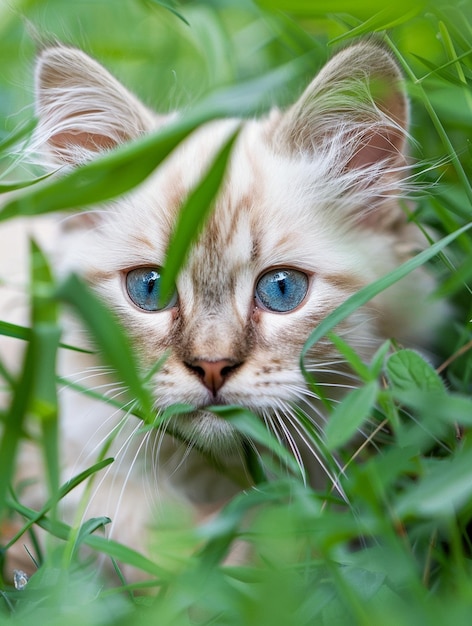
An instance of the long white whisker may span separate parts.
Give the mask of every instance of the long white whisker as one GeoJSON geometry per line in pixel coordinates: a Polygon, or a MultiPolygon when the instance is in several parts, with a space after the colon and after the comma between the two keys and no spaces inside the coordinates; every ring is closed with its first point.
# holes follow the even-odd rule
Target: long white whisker
{"type": "MultiPolygon", "coordinates": [[[[114,463],[107,467],[104,473],[100,478],[98,482],[94,487],[87,504],[82,520],[85,518],[94,499],[99,492],[102,486],[111,474],[112,478],[111,484],[108,490],[108,499],[104,509],[108,511],[110,504],[110,499],[113,493],[113,488],[117,480],[120,473],[119,471],[126,455],[126,452],[135,436],[141,427],[139,421],[133,428],[132,432],[128,435],[118,450],[115,454],[115,459],[114,463]]],[[[118,501],[114,509],[113,520],[111,529],[113,529],[115,523],[114,518],[116,518],[126,485],[128,481],[139,453],[143,445],[145,439],[144,436],[130,464],[121,487],[120,494],[118,501]]]]}
{"type": "MultiPolygon", "coordinates": [[[[110,525],[109,537],[112,538],[114,530],[117,523],[117,520],[126,488],[129,480],[134,468],[136,462],[141,452],[141,450],[147,440],[149,433],[146,433],[142,439],[135,453],[133,458],[130,463],[128,470],[124,478],[122,485],[115,508],[115,512],[113,516],[111,526],[110,525]]],[[[132,437],[130,437],[127,443],[127,447],[129,446],[131,441],[132,437]]],[[[116,474],[113,478],[113,485],[115,484],[116,474]]],[[[136,429],[133,434],[134,435],[138,429],[136,429]]]]}
{"type": "MultiPolygon", "coordinates": [[[[285,405],[279,406],[283,411],[285,417],[291,426],[301,439],[307,448],[316,460],[331,483],[345,501],[347,501],[346,494],[339,483],[339,479],[335,476],[327,466],[319,452],[311,439],[310,434],[300,422],[298,417],[291,406],[285,405]]],[[[335,457],[334,460],[341,474],[342,472],[342,466],[335,457]]]]}
{"type": "Polygon", "coordinates": [[[276,416],[278,424],[284,435],[286,441],[295,459],[300,471],[303,481],[306,486],[307,483],[306,477],[306,472],[301,454],[299,449],[292,435],[286,425],[283,418],[279,414],[277,409],[274,409],[274,415],[276,416]]]}
{"type": "Polygon", "coordinates": [[[166,434],[165,424],[160,424],[154,431],[150,431],[147,439],[147,443],[145,451],[145,465],[152,473],[153,481],[143,481],[147,488],[146,493],[148,500],[154,508],[158,505],[159,490],[150,488],[151,485],[159,485],[159,471],[160,455],[162,447],[166,434]],[[147,460],[149,456],[151,457],[149,461],[147,460]],[[150,453],[149,452],[149,447],[151,448],[150,453]]]}
{"type": "Polygon", "coordinates": [[[115,410],[112,414],[108,416],[106,420],[99,425],[94,432],[88,439],[83,447],[83,449],[76,461],[75,467],[77,467],[84,462],[87,463],[98,452],[104,447],[107,442],[117,437],[129,421],[129,417],[135,404],[135,401],[128,401],[128,411],[110,428],[110,423],[113,423],[122,410],[126,408],[126,406],[115,410]],[[89,445],[94,441],[97,435],[103,430],[107,431],[89,450],[89,445]],[[87,449],[87,455],[83,454],[87,449]]]}

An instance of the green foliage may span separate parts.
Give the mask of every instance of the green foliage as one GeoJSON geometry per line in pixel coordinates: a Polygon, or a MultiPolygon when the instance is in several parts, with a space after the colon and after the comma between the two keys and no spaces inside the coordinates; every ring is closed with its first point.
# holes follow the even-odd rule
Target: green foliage
{"type": "MultiPolygon", "coordinates": [[[[0,385],[11,393],[10,403],[0,411],[0,526],[13,511],[22,515],[25,524],[9,544],[0,547],[0,567],[15,538],[40,526],[52,540],[34,556],[41,567],[23,589],[13,587],[0,573],[0,624],[29,625],[229,624],[412,625],[469,624],[472,607],[471,523],[472,481],[472,302],[471,298],[472,134],[472,11],[468,0],[401,2],[381,6],[374,0],[316,2],[303,0],[202,0],[178,3],[173,0],[74,0],[20,0],[0,3],[0,193],[25,188],[20,196],[1,202],[0,220],[92,204],[121,194],[146,178],[184,137],[203,122],[220,116],[258,113],[272,102],[289,103],[324,61],[330,47],[373,32],[388,44],[402,65],[412,104],[413,157],[418,163],[422,191],[411,219],[428,223],[436,230],[435,243],[412,260],[350,298],[312,331],[301,357],[301,368],[308,348],[327,335],[350,364],[362,383],[333,408],[322,440],[312,440],[330,468],[335,453],[342,467],[336,474],[336,485],[322,492],[306,486],[294,460],[251,414],[239,407],[215,407],[238,429],[264,445],[273,454],[262,462],[247,450],[247,464],[257,487],[243,491],[220,514],[197,530],[178,509],[168,509],[168,523],[156,531],[156,540],[168,560],[141,555],[95,532],[110,521],[102,516],[71,527],[56,519],[56,503],[112,462],[106,443],[90,467],[62,486],[59,475],[57,387],[61,384],[79,384],[56,379],[55,364],[58,351],[73,348],[60,343],[59,311],[65,303],[76,312],[102,352],[105,362],[120,374],[145,428],[154,428],[150,392],[126,337],[113,316],[75,275],[57,283],[39,246],[31,244],[31,328],[24,328],[0,321],[0,333],[27,343],[19,376],[10,374],[0,353],[0,385]],[[187,113],[168,128],[121,148],[61,178],[44,181],[40,171],[23,171],[12,151],[35,125],[29,101],[34,45],[22,18],[26,18],[43,36],[69,41],[92,52],[150,105],[165,110],[182,105],[187,113]],[[440,294],[448,298],[456,314],[436,337],[437,369],[417,353],[388,341],[367,364],[336,333],[336,324],[409,272],[427,262],[438,276],[440,294]],[[28,437],[41,449],[46,460],[48,499],[39,511],[26,508],[10,487],[21,439],[28,437]],[[130,564],[149,575],[146,583],[103,589],[91,565],[78,548],[83,545],[117,563],[130,564]],[[236,540],[249,545],[255,558],[242,567],[226,567],[221,563],[236,540]],[[369,434],[359,442],[354,435],[357,431],[369,434]]],[[[169,254],[169,284],[175,277],[217,191],[231,147],[231,140],[186,202],[193,222],[177,226],[169,254]]],[[[174,406],[163,419],[186,408],[174,406]]]]}

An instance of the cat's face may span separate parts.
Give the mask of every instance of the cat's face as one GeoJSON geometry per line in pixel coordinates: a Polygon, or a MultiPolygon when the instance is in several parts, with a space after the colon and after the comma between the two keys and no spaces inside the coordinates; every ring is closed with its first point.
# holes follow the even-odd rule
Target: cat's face
{"type": "MultiPolygon", "coordinates": [[[[176,419],[179,431],[203,445],[222,445],[233,438],[232,428],[204,410],[214,404],[235,404],[249,407],[283,431],[282,420],[295,421],[293,404],[313,418],[318,412],[316,400],[306,384],[298,362],[306,338],[317,324],[354,292],[397,264],[396,245],[404,224],[402,214],[391,195],[399,185],[407,105],[398,84],[398,71],[386,52],[366,44],[338,54],[288,113],[273,112],[268,118],[243,124],[223,186],[207,224],[190,251],[169,303],[160,303],[157,296],[168,243],[182,203],[236,123],[232,121],[216,121],[195,132],[140,188],[96,215],[92,229],[85,223],[67,234],[65,264],[79,270],[120,317],[138,351],[142,365],[150,369],[164,354],[168,358],[152,380],[157,409],[184,402],[198,409],[193,413],[176,419]],[[375,80],[384,86],[377,102],[365,97],[367,82],[375,80]],[[352,84],[358,85],[354,107],[352,84]]],[[[39,136],[60,159],[71,162],[134,136],[167,121],[154,117],[97,65],[78,51],[56,47],[42,54],[38,71],[39,136]],[[90,91],[103,101],[92,111],[90,91]],[[58,89],[62,89],[63,105],[59,105],[58,89]]],[[[336,331],[367,357],[379,343],[379,311],[388,326],[388,302],[380,300],[343,323],[336,331]]],[[[307,355],[306,368],[328,386],[328,395],[335,396],[348,382],[342,363],[327,339],[315,345],[307,355]]]]}
{"type": "MultiPolygon", "coordinates": [[[[319,198],[317,211],[312,209],[313,196],[317,196],[315,177],[307,178],[306,164],[294,164],[288,158],[275,155],[265,141],[259,124],[250,124],[242,134],[226,184],[208,224],[191,251],[176,284],[176,293],[168,304],[158,305],[159,276],[173,224],[191,183],[188,173],[201,161],[211,139],[226,133],[233,123],[219,122],[199,134],[130,200],[120,203],[103,217],[98,230],[87,234],[86,253],[78,265],[89,281],[118,314],[128,330],[145,366],[150,367],[167,352],[166,362],[154,378],[155,402],[161,407],[184,402],[199,408],[221,403],[241,405],[264,412],[271,409],[287,413],[289,401],[305,399],[303,409],[310,400],[298,362],[304,342],[315,325],[367,280],[370,271],[357,251],[360,239],[350,236],[343,225],[319,198]]],[[[343,330],[358,348],[370,348],[375,329],[365,312],[351,320],[343,330]]],[[[320,342],[310,354],[310,365],[320,371],[340,370],[339,363],[328,342],[320,342]]],[[[209,428],[213,437],[226,428],[220,420],[211,426],[208,415],[180,418],[181,425],[209,428]]]]}

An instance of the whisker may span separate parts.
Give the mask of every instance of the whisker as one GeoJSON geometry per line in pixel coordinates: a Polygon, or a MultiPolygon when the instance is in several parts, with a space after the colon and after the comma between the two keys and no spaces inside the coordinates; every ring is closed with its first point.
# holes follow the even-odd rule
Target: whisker
{"type": "Polygon", "coordinates": [[[153,508],[157,507],[159,503],[159,490],[150,488],[150,484],[159,485],[160,478],[159,475],[160,454],[166,434],[165,424],[159,424],[155,430],[149,432],[145,452],[145,467],[150,469],[148,470],[152,472],[153,481],[144,481],[146,488],[146,495],[148,502],[150,502],[153,508]],[[150,461],[146,460],[150,457],[150,461]],[[149,454],[149,448],[151,449],[149,454]]]}
{"type": "MultiPolygon", "coordinates": [[[[339,482],[339,478],[330,471],[321,455],[305,426],[301,423],[297,415],[290,406],[278,401],[279,407],[283,412],[285,418],[303,442],[307,449],[312,455],[327,477],[332,485],[338,492],[343,499],[347,502],[347,497],[339,482]]],[[[343,474],[343,469],[337,458],[332,457],[338,469],[340,474],[343,474]]],[[[303,412],[310,421],[310,417],[303,412]]]]}
{"type": "MultiPolygon", "coordinates": [[[[127,472],[122,483],[122,485],[115,508],[115,510],[110,527],[109,533],[108,537],[112,537],[116,526],[119,513],[127,485],[133,471],[136,462],[139,457],[141,450],[148,438],[149,433],[148,431],[142,439],[131,461],[127,472]]],[[[112,485],[114,487],[118,472],[114,475],[112,485]]],[[[126,450],[131,442],[132,437],[130,437],[127,442],[126,450]]],[[[133,435],[137,432],[138,428],[134,431],[133,435]]],[[[121,462],[118,467],[121,468],[121,462]]]]}
{"type": "Polygon", "coordinates": [[[120,417],[118,421],[110,428],[110,426],[123,410],[126,406],[115,410],[107,417],[105,421],[101,423],[89,437],[83,446],[82,451],[76,459],[75,468],[78,468],[82,463],[87,463],[94,458],[96,454],[103,450],[106,444],[117,438],[129,421],[129,417],[135,404],[134,400],[127,403],[128,411],[120,417]],[[107,432],[89,448],[92,443],[100,433],[105,430],[107,432]],[[86,449],[87,453],[85,454],[86,449]]]}
{"type": "Polygon", "coordinates": [[[307,482],[306,477],[306,472],[301,454],[299,449],[292,435],[286,425],[282,417],[278,413],[277,409],[274,409],[274,414],[277,419],[277,422],[292,453],[300,470],[300,471],[304,485],[306,486],[307,482]]]}
{"type": "MultiPolygon", "coordinates": [[[[108,497],[105,509],[108,510],[110,503],[110,499],[112,496],[113,488],[120,474],[120,470],[124,461],[124,458],[129,447],[136,434],[139,430],[141,426],[138,422],[128,435],[116,453],[114,463],[108,466],[91,493],[85,510],[82,517],[82,522],[86,517],[87,513],[105,481],[112,475],[111,488],[107,489],[108,497]]],[[[136,453],[130,464],[120,492],[120,503],[124,489],[128,480],[139,452],[143,444],[144,438],[139,445],[136,453]]],[[[115,507],[115,517],[119,507],[115,507]]]]}
{"type": "Polygon", "coordinates": [[[321,367],[314,363],[311,367],[309,364],[305,366],[306,371],[311,374],[326,375],[344,378],[352,380],[358,383],[360,382],[359,376],[351,371],[346,369],[346,370],[327,368],[321,367]]]}
{"type": "Polygon", "coordinates": [[[85,370],[79,372],[75,372],[69,375],[69,379],[76,383],[80,383],[91,378],[102,376],[109,376],[113,374],[113,370],[103,370],[97,367],[98,368],[88,368],[85,370]]]}

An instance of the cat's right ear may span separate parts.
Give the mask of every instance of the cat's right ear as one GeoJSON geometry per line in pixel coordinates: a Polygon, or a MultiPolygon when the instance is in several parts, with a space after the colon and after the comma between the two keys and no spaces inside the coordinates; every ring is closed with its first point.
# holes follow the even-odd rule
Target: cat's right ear
{"type": "Polygon", "coordinates": [[[396,63],[389,52],[381,46],[368,41],[349,47],[335,55],[324,67],[298,100],[284,115],[275,134],[273,143],[291,154],[336,153],[336,162],[332,165],[344,171],[358,171],[362,180],[362,172],[371,167],[377,177],[391,172],[393,168],[406,164],[404,159],[409,115],[408,104],[402,84],[402,77],[396,63]]]}
{"type": "Polygon", "coordinates": [[[113,148],[122,143],[135,138],[159,125],[158,118],[151,112],[102,66],[80,50],[61,45],[56,45],[43,50],[38,57],[35,78],[36,112],[38,123],[35,135],[35,149],[49,161],[58,164],[78,165],[94,157],[99,153],[113,148]]]}

